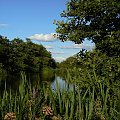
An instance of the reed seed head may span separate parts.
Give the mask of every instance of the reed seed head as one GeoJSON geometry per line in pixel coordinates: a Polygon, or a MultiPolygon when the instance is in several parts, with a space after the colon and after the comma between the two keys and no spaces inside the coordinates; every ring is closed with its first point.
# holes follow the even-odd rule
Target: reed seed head
{"type": "Polygon", "coordinates": [[[7,113],[4,117],[4,120],[15,120],[16,117],[15,113],[11,112],[7,113]]]}

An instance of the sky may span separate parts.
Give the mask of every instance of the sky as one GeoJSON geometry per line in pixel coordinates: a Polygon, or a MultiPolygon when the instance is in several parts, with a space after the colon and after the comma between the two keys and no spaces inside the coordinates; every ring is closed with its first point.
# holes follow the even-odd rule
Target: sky
{"type": "Polygon", "coordinates": [[[66,10],[66,6],[67,0],[1,0],[0,3],[0,35],[4,36],[10,39],[11,40],[15,38],[19,38],[25,40],[26,38],[30,38],[34,43],[41,44],[49,51],[51,52],[53,58],[58,62],[60,62],[73,55],[77,53],[83,48],[89,50],[91,50],[94,46],[94,44],[92,44],[88,41],[86,41],[82,44],[73,44],[75,43],[69,41],[65,42],[61,42],[60,40],[53,37],[53,35],[57,26],[53,24],[54,20],[62,20],[65,18],[61,18],[60,14],[61,14],[63,10],[66,10]]]}

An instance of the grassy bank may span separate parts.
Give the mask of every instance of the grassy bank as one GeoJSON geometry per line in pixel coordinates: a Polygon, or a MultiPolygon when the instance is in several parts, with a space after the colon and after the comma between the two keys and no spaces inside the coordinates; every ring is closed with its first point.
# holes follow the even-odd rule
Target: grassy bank
{"type": "Polygon", "coordinates": [[[75,79],[79,79],[78,77],[74,78],[73,78],[70,74],[69,70],[67,74],[66,80],[69,81],[72,79],[74,79],[74,83],[72,91],[69,85],[65,86],[61,91],[58,82],[56,84],[57,86],[55,90],[52,90],[50,86],[45,87],[44,85],[38,85],[35,87],[31,87],[31,83],[26,81],[26,75],[22,72],[21,77],[22,82],[19,87],[19,90],[15,93],[13,94],[10,89],[9,93],[5,88],[3,95],[3,96],[0,97],[0,116],[1,120],[6,119],[4,120],[9,120],[10,117],[11,119],[12,120],[119,120],[120,118],[120,82],[118,82],[110,84],[109,81],[101,81],[94,75],[94,77],[88,76],[89,81],[83,80],[82,81],[78,83],[75,79]]]}

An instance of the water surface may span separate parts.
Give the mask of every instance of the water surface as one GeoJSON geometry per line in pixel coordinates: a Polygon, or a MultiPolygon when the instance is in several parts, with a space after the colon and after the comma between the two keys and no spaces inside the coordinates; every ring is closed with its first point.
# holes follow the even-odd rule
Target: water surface
{"type": "MultiPolygon", "coordinates": [[[[54,72],[44,71],[41,73],[26,73],[26,80],[31,83],[32,87],[33,86],[44,84],[50,86],[51,86],[52,89],[56,89],[56,85],[57,87],[56,83],[58,83],[60,88],[61,89],[65,88],[66,85],[67,87],[67,81],[66,83],[65,79],[60,76],[59,76],[54,72]]],[[[13,73],[15,74],[11,74],[4,76],[0,77],[0,94],[2,94],[5,88],[5,86],[7,90],[11,89],[14,92],[19,89],[19,85],[20,85],[22,81],[21,78],[21,74],[17,74],[13,73]]]]}

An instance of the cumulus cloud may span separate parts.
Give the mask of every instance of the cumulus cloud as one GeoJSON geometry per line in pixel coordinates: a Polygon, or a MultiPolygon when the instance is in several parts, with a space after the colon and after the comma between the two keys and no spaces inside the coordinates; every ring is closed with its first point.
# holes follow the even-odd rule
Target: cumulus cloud
{"type": "Polygon", "coordinates": [[[50,33],[52,34],[36,34],[32,36],[28,37],[32,40],[34,40],[46,42],[53,41],[57,39],[57,35],[56,37],[55,33],[50,33]]]}
{"type": "Polygon", "coordinates": [[[62,46],[59,48],[64,49],[90,49],[94,48],[94,45],[84,44],[73,44],[75,45],[67,46],[62,46]]]}
{"type": "Polygon", "coordinates": [[[8,26],[8,24],[0,24],[0,27],[4,27],[8,26]]]}
{"type": "Polygon", "coordinates": [[[53,47],[51,46],[47,46],[46,44],[45,48],[48,49],[53,49],[53,47]]]}
{"type": "Polygon", "coordinates": [[[63,52],[51,51],[52,54],[64,54],[64,52],[63,52]]]}
{"type": "Polygon", "coordinates": [[[65,60],[67,58],[61,57],[57,57],[53,58],[58,62],[61,62],[65,60]]]}

